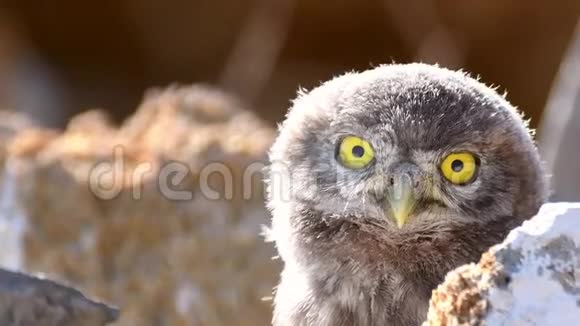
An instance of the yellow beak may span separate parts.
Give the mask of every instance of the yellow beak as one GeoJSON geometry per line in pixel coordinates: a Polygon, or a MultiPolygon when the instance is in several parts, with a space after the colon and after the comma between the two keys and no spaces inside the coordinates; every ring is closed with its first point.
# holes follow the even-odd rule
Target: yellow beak
{"type": "Polygon", "coordinates": [[[392,187],[389,194],[389,201],[393,216],[395,219],[397,225],[400,229],[405,224],[408,218],[413,211],[416,202],[414,195],[411,177],[405,173],[396,177],[393,181],[392,187]]]}

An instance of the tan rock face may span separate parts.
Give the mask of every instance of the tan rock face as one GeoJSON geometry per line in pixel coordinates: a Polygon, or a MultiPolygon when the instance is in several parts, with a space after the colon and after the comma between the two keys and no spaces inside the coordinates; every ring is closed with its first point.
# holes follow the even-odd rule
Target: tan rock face
{"type": "Polygon", "coordinates": [[[260,170],[275,132],[241,106],[236,100],[206,87],[195,86],[186,88],[174,88],[150,93],[135,115],[119,128],[113,127],[101,113],[89,112],[72,120],[65,133],[37,130],[21,132],[11,139],[7,147],[6,166],[16,185],[16,197],[28,222],[23,241],[25,269],[47,273],[69,281],[93,295],[120,306],[121,314],[118,325],[263,325],[270,322],[270,303],[261,299],[270,295],[279,268],[271,259],[275,252],[259,235],[261,225],[267,223],[268,214],[265,208],[260,170]]]}

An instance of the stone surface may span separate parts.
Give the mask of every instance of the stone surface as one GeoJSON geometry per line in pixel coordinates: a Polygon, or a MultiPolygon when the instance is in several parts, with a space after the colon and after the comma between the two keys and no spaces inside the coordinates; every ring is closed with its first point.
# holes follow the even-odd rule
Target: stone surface
{"type": "Polygon", "coordinates": [[[275,132],[235,99],[205,86],[171,88],[149,92],[135,114],[119,127],[113,126],[101,112],[92,111],[74,118],[64,132],[28,128],[12,137],[6,147],[4,188],[9,189],[11,208],[6,210],[11,217],[17,211],[24,226],[21,236],[13,236],[12,248],[21,248],[22,268],[55,276],[79,287],[83,292],[120,306],[121,314],[116,325],[212,325],[267,325],[271,318],[271,303],[262,299],[271,295],[279,267],[271,258],[275,251],[260,236],[260,225],[267,223],[268,213],[265,208],[260,170],[275,132]],[[244,184],[251,191],[245,194],[242,182],[247,166],[257,172],[244,184]],[[232,188],[211,167],[231,172],[232,188]],[[171,169],[187,170],[181,181],[171,169]],[[207,177],[207,186],[202,182],[207,177]]]}
{"type": "Polygon", "coordinates": [[[580,319],[580,203],[551,203],[543,206],[536,216],[511,232],[503,243],[493,247],[484,255],[478,264],[465,265],[449,273],[444,283],[434,291],[430,304],[428,319],[423,325],[575,325],[580,319]]]}
{"type": "Polygon", "coordinates": [[[101,303],[89,299],[76,289],[65,286],[52,281],[2,269],[0,269],[0,325],[7,326],[74,326],[78,325],[89,326],[102,326],[114,321],[118,316],[118,310],[101,303]]]}

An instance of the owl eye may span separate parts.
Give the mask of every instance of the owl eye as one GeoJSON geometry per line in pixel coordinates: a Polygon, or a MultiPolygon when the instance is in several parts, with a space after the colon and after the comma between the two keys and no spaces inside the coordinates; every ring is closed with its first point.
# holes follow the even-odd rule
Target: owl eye
{"type": "Polygon", "coordinates": [[[440,168],[441,172],[445,178],[454,184],[461,185],[469,183],[474,179],[477,168],[477,160],[475,156],[468,152],[460,152],[458,153],[453,153],[447,156],[441,163],[440,168]]]}
{"type": "Polygon", "coordinates": [[[370,164],[374,157],[374,151],[371,145],[366,141],[361,138],[354,136],[347,136],[342,139],[338,149],[338,159],[343,166],[352,169],[360,169],[365,167],[370,164]]]}

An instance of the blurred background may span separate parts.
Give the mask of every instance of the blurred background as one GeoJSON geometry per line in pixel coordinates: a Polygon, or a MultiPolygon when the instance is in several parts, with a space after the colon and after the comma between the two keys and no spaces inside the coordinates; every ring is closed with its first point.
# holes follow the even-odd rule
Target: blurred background
{"type": "MultiPolygon", "coordinates": [[[[90,109],[102,109],[116,126],[135,113],[147,89],[178,84],[210,84],[238,98],[270,128],[282,119],[298,87],[311,88],[335,75],[351,70],[363,70],[382,63],[421,61],[455,69],[461,68],[481,78],[486,84],[499,86],[500,92],[507,91],[509,100],[524,111],[538,131],[540,149],[553,176],[554,200],[580,200],[580,176],[577,172],[580,161],[580,60],[580,0],[539,1],[467,1],[445,0],[418,1],[378,0],[345,1],[281,0],[177,0],[29,1],[3,0],[0,6],[0,108],[27,114],[33,126],[64,129],[75,115],[90,109]]],[[[57,270],[56,274],[90,288],[95,293],[114,301],[123,296],[89,286],[85,276],[73,275],[57,270]]],[[[100,115],[88,115],[75,131],[103,122],[100,115]]],[[[219,318],[201,320],[200,325],[220,325],[219,318]]],[[[199,293],[190,291],[182,294],[194,302],[199,293]]],[[[37,262],[25,264],[38,269],[51,269],[37,262]]],[[[126,317],[126,325],[134,323],[133,317],[126,317]]],[[[35,148],[28,139],[24,148],[35,148]]],[[[265,149],[258,149],[256,156],[261,157],[265,149]]],[[[132,119],[134,125],[146,120],[132,119]]],[[[171,97],[171,105],[181,106],[171,97]]],[[[218,101],[217,106],[232,106],[218,101]]],[[[51,138],[43,134],[38,139],[51,138]]]]}
{"type": "Polygon", "coordinates": [[[280,120],[299,85],[309,88],[337,74],[353,69],[362,70],[381,63],[414,61],[437,62],[443,66],[464,69],[482,77],[483,81],[509,91],[509,99],[529,114],[537,126],[555,76],[580,15],[580,2],[576,0],[541,1],[459,1],[447,0],[402,2],[393,0],[335,1],[330,5],[327,1],[291,0],[172,0],[38,1],[18,1],[4,0],[0,10],[0,99],[5,106],[32,111],[43,124],[62,127],[73,114],[91,108],[104,108],[119,120],[129,115],[139,102],[146,88],[174,83],[208,82],[229,89],[254,104],[260,115],[272,122],[280,120]]]}

